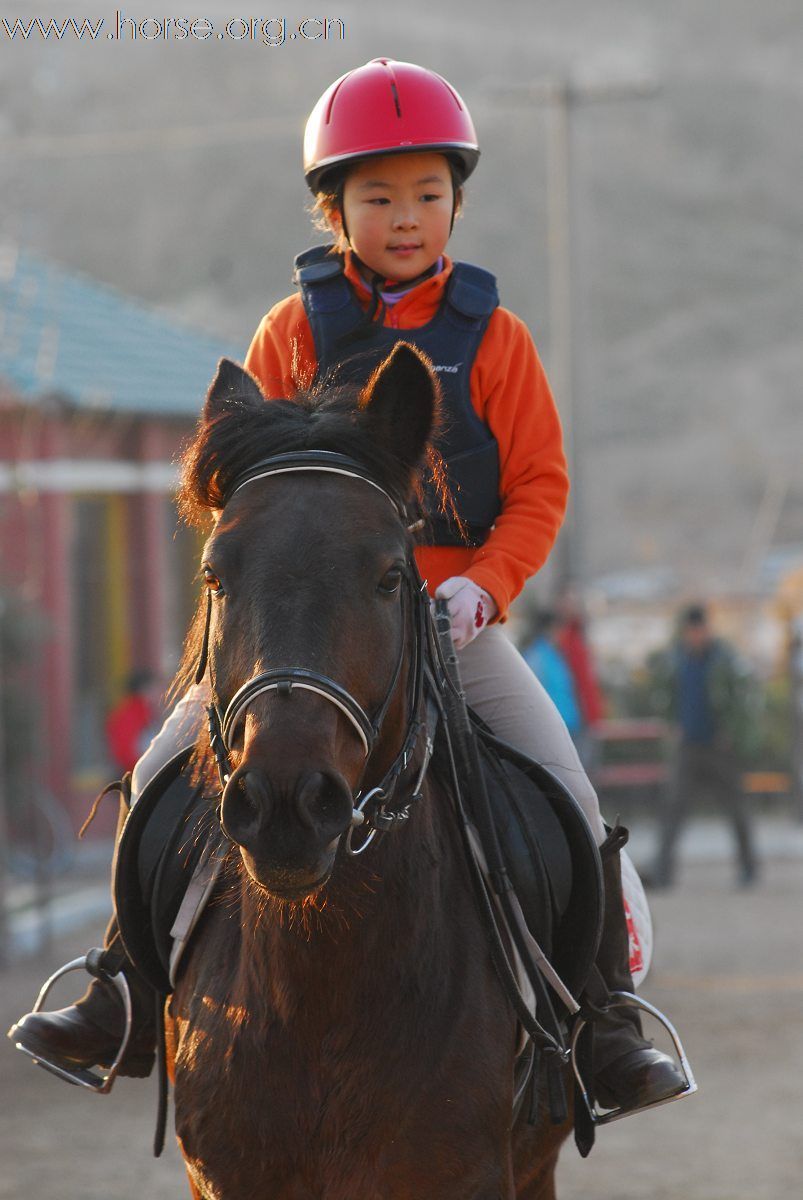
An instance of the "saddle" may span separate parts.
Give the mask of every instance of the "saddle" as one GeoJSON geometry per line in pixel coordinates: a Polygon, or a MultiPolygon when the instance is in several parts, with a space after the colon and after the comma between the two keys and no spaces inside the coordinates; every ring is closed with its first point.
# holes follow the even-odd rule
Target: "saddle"
{"type": "Polygon", "coordinates": [[[599,853],[593,835],[576,800],[550,771],[496,737],[472,714],[493,822],[509,877],[529,930],[544,951],[569,992],[578,997],[585,986],[597,954],[601,932],[604,901],[599,853]]]}

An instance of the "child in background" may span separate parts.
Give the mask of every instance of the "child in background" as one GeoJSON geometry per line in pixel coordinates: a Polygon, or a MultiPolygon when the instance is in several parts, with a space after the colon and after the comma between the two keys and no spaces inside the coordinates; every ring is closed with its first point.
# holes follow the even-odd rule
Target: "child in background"
{"type": "Polygon", "coordinates": [[[125,694],[108,714],[105,727],[109,754],[120,776],[133,769],[145,750],[158,726],[159,710],[157,681],[149,671],[136,671],[127,680],[125,694]]]}

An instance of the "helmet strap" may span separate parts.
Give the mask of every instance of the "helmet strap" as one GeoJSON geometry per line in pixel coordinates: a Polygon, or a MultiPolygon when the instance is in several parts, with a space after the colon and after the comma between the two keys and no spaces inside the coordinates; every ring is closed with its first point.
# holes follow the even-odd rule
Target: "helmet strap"
{"type": "Polygon", "coordinates": [[[463,182],[462,175],[459,171],[452,157],[447,156],[451,176],[453,192],[453,198],[450,225],[450,237],[453,230],[458,208],[458,197],[462,191],[463,182]]]}
{"type": "Polygon", "coordinates": [[[345,180],[345,176],[337,188],[337,206],[339,211],[342,234],[349,246],[351,246],[350,238],[347,227],[344,202],[345,180]]]}
{"type": "MultiPolygon", "coordinates": [[[[363,262],[352,248],[351,252],[353,261],[360,271],[367,285],[371,288],[372,294],[376,293],[381,298],[381,293],[399,291],[407,292],[422,282],[438,273],[439,269],[440,258],[424,271],[410,280],[400,281],[377,275],[367,264],[363,262]]],[[[376,316],[376,308],[371,319],[376,316]]]]}

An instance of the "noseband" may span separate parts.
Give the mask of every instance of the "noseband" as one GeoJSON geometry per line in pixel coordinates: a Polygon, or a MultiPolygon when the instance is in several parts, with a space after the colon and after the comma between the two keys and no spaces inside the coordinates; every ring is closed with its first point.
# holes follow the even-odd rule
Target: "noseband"
{"type": "Polygon", "coordinates": [[[338,708],[351,723],[364,748],[365,758],[369,756],[379,731],[380,719],[371,720],[356,700],[342,687],[329,677],[301,668],[272,670],[262,673],[244,684],[235,694],[228,706],[222,722],[221,735],[227,750],[231,749],[232,734],[239,725],[248,706],[259,696],[276,690],[280,696],[289,697],[294,689],[304,690],[320,695],[338,708]]]}
{"type": "MultiPolygon", "coordinates": [[[[425,585],[420,578],[413,555],[409,553],[404,583],[413,618],[414,668],[410,679],[407,729],[402,749],[379,786],[356,798],[347,845],[350,854],[360,854],[379,832],[386,832],[408,819],[411,803],[418,798],[432,750],[434,732],[419,717],[424,687],[424,647],[426,643],[429,606],[425,585]],[[412,759],[422,731],[426,734],[426,748],[411,798],[404,807],[390,810],[387,806],[412,759]],[[354,826],[365,823],[370,831],[358,850],[351,847],[354,826]]],[[[276,668],[257,674],[239,688],[223,711],[212,687],[212,702],[207,708],[210,741],[223,790],[230,777],[232,742],[251,704],[259,697],[271,692],[288,699],[294,691],[312,692],[330,702],[346,718],[361,743],[367,764],[386,715],[395,694],[404,663],[407,638],[403,637],[393,673],[383,701],[372,719],[347,689],[326,675],[301,667],[276,668]]],[[[408,532],[415,528],[405,504],[374,480],[361,464],[347,456],[327,451],[306,451],[269,457],[249,468],[234,480],[224,499],[224,508],[238,491],[250,483],[273,476],[304,472],[321,472],[356,479],[378,490],[388,501],[408,532]]],[[[209,593],[201,653],[195,679],[199,684],[207,670],[212,598],[209,593]]]]}

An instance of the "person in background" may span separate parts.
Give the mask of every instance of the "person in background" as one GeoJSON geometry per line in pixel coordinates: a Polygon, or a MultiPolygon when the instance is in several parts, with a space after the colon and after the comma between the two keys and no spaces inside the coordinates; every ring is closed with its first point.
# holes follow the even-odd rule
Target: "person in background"
{"type": "Polygon", "coordinates": [[[537,618],[535,637],[524,653],[523,657],[552,700],[574,741],[582,726],[581,713],[571,669],[559,645],[560,628],[557,613],[551,610],[543,610],[537,618]]]}
{"type": "Polygon", "coordinates": [[[739,758],[751,736],[751,682],[730,644],[713,634],[706,609],[702,604],[691,604],[680,615],[679,632],[673,644],[650,663],[658,707],[675,723],[676,736],[673,780],[666,794],[657,860],[650,881],[654,886],[670,886],[674,881],[677,841],[693,806],[702,794],[710,794],[731,822],[734,832],[739,866],[738,881],[743,887],[753,884],[757,877],[757,861],[749,816],[741,788],[739,758]]]}
{"type": "Polygon", "coordinates": [[[580,726],[574,739],[582,762],[588,771],[596,764],[598,747],[593,731],[605,715],[605,705],[594,662],[592,651],[587,638],[584,614],[581,600],[575,591],[569,587],[559,597],[557,603],[558,626],[556,642],[571,672],[580,716],[580,726]]]}
{"type": "Polygon", "coordinates": [[[157,696],[158,686],[155,678],[149,671],[142,670],[131,673],[127,681],[124,695],[109,713],[106,722],[106,734],[109,756],[121,775],[131,771],[147,747],[158,726],[160,714],[157,696]]]}
{"type": "Polygon", "coordinates": [[[587,638],[585,621],[582,604],[577,594],[571,589],[566,589],[559,598],[556,607],[559,623],[556,641],[572,674],[583,727],[591,730],[603,717],[605,710],[604,700],[599,683],[591,649],[587,638]]]}

